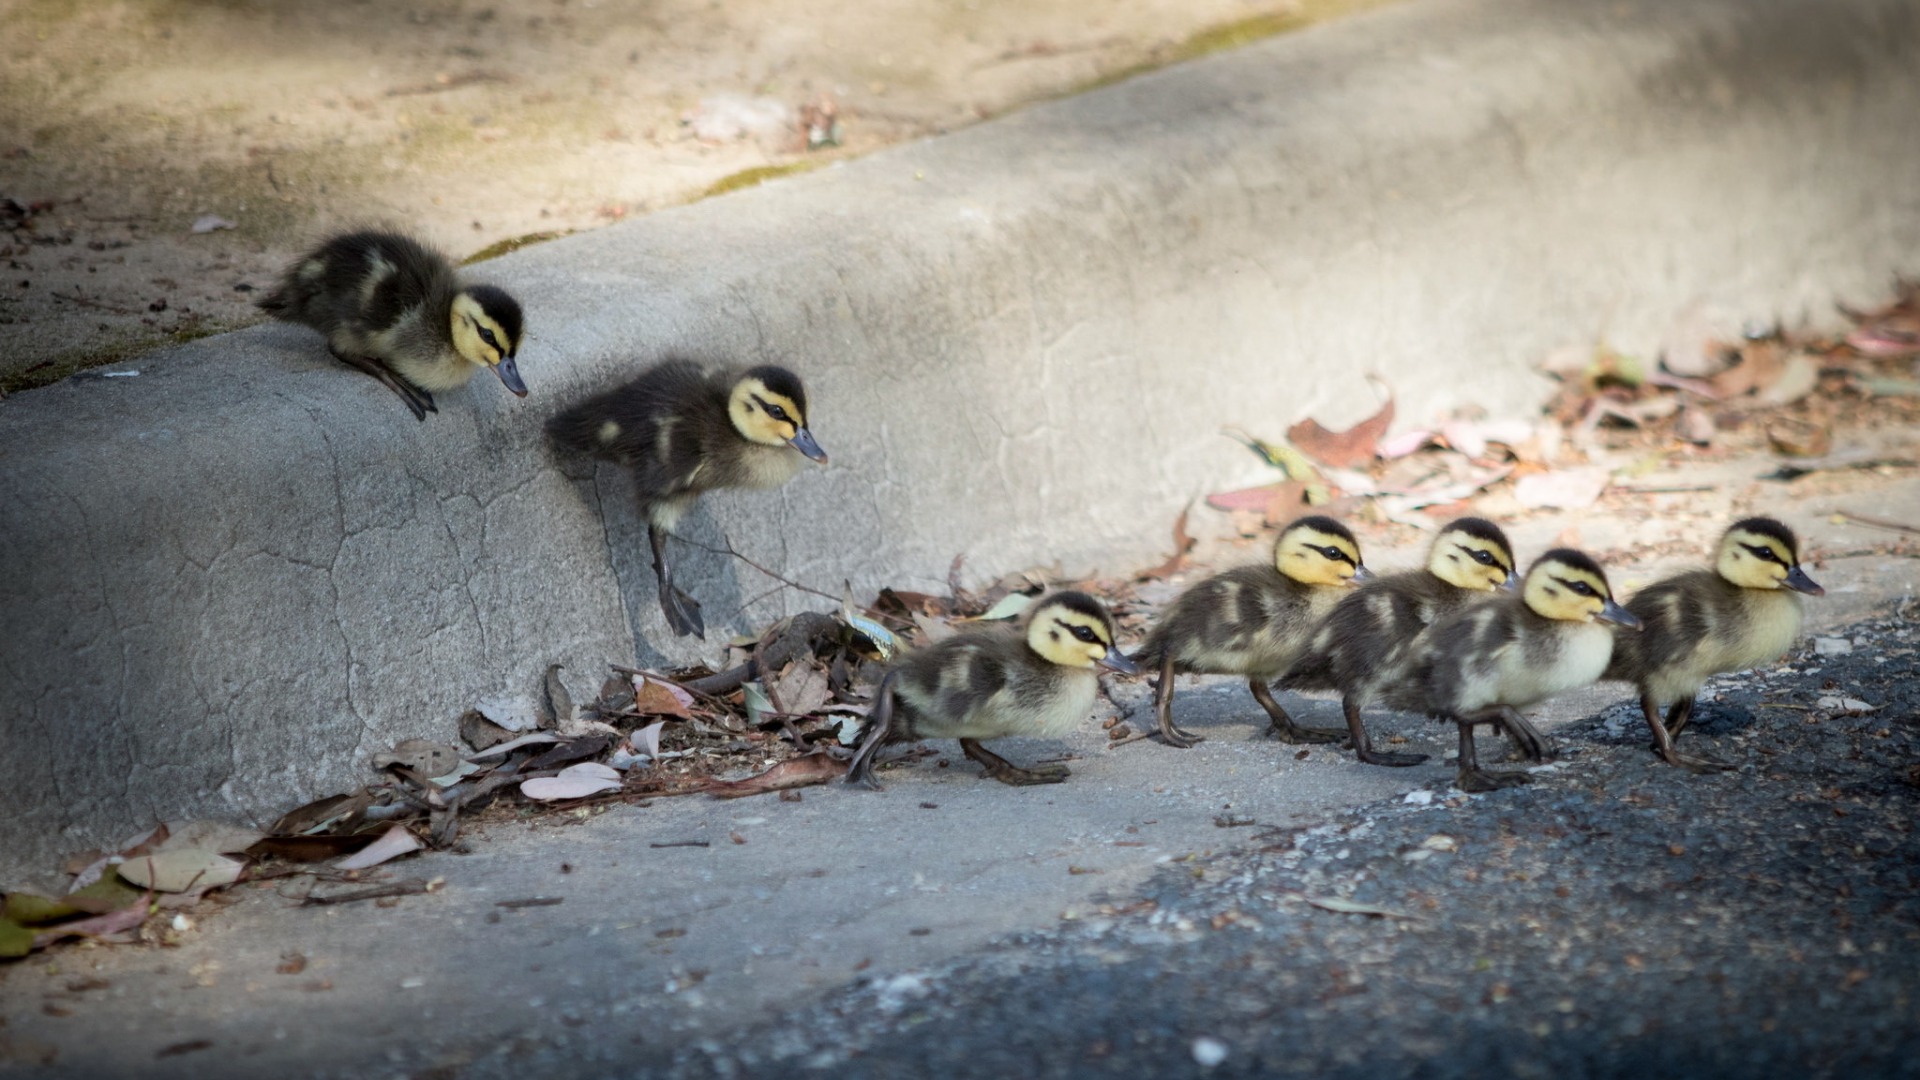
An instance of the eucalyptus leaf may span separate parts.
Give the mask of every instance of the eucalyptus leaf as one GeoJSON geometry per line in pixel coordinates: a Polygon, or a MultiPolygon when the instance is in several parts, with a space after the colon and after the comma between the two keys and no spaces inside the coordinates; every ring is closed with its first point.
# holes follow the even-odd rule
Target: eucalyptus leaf
{"type": "Polygon", "coordinates": [[[120,876],[135,885],[161,892],[176,893],[228,885],[237,881],[246,864],[218,853],[201,849],[183,849],[155,853],[127,860],[118,866],[120,876]]]}
{"type": "Polygon", "coordinates": [[[35,941],[35,933],[8,919],[0,919],[0,957],[18,958],[26,956],[32,951],[35,941]]]}
{"type": "Polygon", "coordinates": [[[742,685],[744,703],[748,713],[749,722],[754,725],[760,724],[766,716],[774,712],[771,702],[758,680],[748,682],[742,685]]]}
{"type": "Polygon", "coordinates": [[[1404,919],[1413,919],[1418,917],[1404,912],[1336,897],[1327,897],[1299,894],[1300,898],[1312,906],[1336,913],[1357,914],[1404,919]]]}
{"type": "Polygon", "coordinates": [[[1024,613],[1033,602],[1033,597],[1018,593],[1009,593],[990,607],[988,611],[977,617],[979,621],[990,621],[1014,618],[1024,613]]]}
{"type": "Polygon", "coordinates": [[[81,910],[70,903],[24,892],[13,892],[6,895],[4,906],[4,917],[13,923],[25,925],[45,923],[79,914],[81,910]]]}

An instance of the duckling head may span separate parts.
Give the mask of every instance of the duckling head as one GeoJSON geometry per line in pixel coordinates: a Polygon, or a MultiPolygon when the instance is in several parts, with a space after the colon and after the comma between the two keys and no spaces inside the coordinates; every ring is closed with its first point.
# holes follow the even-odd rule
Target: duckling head
{"type": "Polygon", "coordinates": [[[1800,569],[1797,539],[1789,528],[1776,520],[1763,517],[1752,517],[1734,523],[1722,538],[1717,553],[1716,570],[1722,578],[1743,588],[1772,590],[1783,588],[1810,595],[1823,595],[1825,590],[1800,569]]]}
{"type": "Polygon", "coordinates": [[[814,461],[825,464],[829,459],[807,428],[805,390],[799,378],[786,369],[775,366],[758,366],[745,371],[732,387],[729,403],[729,416],[738,433],[750,442],[770,446],[789,445],[814,461]]]}
{"type": "Polygon", "coordinates": [[[1546,552],[1530,568],[1523,585],[1522,595],[1527,606],[1537,614],[1550,619],[1573,622],[1608,622],[1633,631],[1644,628],[1641,620],[1614,600],[1602,568],[1590,557],[1574,549],[1558,548],[1546,552]]]}
{"type": "Polygon", "coordinates": [[[1503,530],[1490,521],[1475,517],[1456,519],[1440,530],[1429,551],[1427,569],[1435,576],[1459,588],[1476,591],[1512,590],[1517,583],[1511,546],[1503,530]]]}
{"type": "Polygon", "coordinates": [[[1117,648],[1114,620],[1103,604],[1086,594],[1075,591],[1060,591],[1041,598],[1029,608],[1026,618],[1026,642],[1033,651],[1049,662],[1063,667],[1085,669],[1099,666],[1124,674],[1135,674],[1140,669],[1117,648]]]}
{"type": "Polygon", "coordinates": [[[1307,585],[1342,586],[1360,583],[1374,576],[1363,565],[1357,541],[1348,528],[1330,517],[1315,515],[1298,519],[1284,528],[1276,541],[1274,566],[1285,576],[1307,585]]]}
{"type": "Polygon", "coordinates": [[[505,291],[489,285],[471,285],[463,288],[455,295],[451,308],[451,336],[456,351],[468,362],[491,369],[507,389],[517,396],[525,396],[528,391],[518,372],[514,357],[522,335],[523,317],[519,304],[505,291]]]}

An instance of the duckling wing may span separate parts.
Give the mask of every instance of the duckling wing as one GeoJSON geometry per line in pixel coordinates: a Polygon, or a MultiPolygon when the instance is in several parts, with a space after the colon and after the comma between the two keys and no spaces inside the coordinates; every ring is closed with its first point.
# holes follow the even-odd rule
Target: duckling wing
{"type": "MultiPolygon", "coordinates": [[[[1436,591],[1429,584],[1445,585],[1423,570],[1382,576],[1341,598],[1314,639],[1316,658],[1296,667],[1302,678],[1313,677],[1316,681],[1299,689],[1337,689],[1350,693],[1364,684],[1397,678],[1409,662],[1408,645],[1440,612],[1436,591]]],[[[1288,685],[1294,686],[1294,672],[1289,672],[1288,685]]]]}
{"type": "MultiPolygon", "coordinates": [[[[444,310],[451,302],[455,276],[444,256],[402,234],[366,231],[335,236],[291,266],[277,289],[260,302],[260,306],[282,318],[310,325],[328,334],[344,328],[360,335],[390,330],[423,310],[444,310]]],[[[424,327],[444,335],[445,326],[424,327]]]]}
{"type": "Polygon", "coordinates": [[[714,459],[723,450],[732,425],[727,417],[724,386],[716,396],[714,382],[696,362],[676,358],[652,366],[632,380],[577,403],[548,419],[546,429],[551,440],[564,449],[615,461],[631,468],[642,500],[649,503],[698,492],[717,485],[721,475],[714,459]]]}
{"type": "Polygon", "coordinates": [[[1618,634],[1613,655],[1604,677],[1628,681],[1653,690],[1659,699],[1692,695],[1712,674],[1743,669],[1774,659],[1789,646],[1799,630],[1801,615],[1799,596],[1785,591],[1745,589],[1728,581],[1712,570],[1698,569],[1659,582],[1637,593],[1626,606],[1645,624],[1640,634],[1618,634]]]}
{"type": "Polygon", "coordinates": [[[946,640],[909,658],[898,669],[894,706],[911,738],[941,737],[987,739],[1011,736],[1057,736],[1087,718],[1099,686],[1092,670],[1063,668],[1047,662],[1029,649],[1018,629],[1004,626],[978,629],[946,640]]]}
{"type": "MultiPolygon", "coordinates": [[[[1180,671],[1278,677],[1311,642],[1319,621],[1314,587],[1296,583],[1266,566],[1250,566],[1231,569],[1200,582],[1181,595],[1152,632],[1140,656],[1152,664],[1170,655],[1180,671]]],[[[1331,592],[1324,598],[1329,608],[1334,597],[1331,592]]]]}
{"type": "Polygon", "coordinates": [[[895,699],[906,737],[986,737],[973,734],[973,726],[984,716],[996,710],[1008,690],[1011,649],[1025,646],[1011,627],[998,626],[973,630],[947,639],[907,657],[898,666],[895,699]]]}
{"type": "Polygon", "coordinates": [[[1434,623],[1421,637],[1422,653],[1409,664],[1409,676],[1383,690],[1387,701],[1398,709],[1459,716],[1504,701],[1506,686],[1515,670],[1524,666],[1521,623],[1528,613],[1519,598],[1503,598],[1460,610],[1434,623]]]}

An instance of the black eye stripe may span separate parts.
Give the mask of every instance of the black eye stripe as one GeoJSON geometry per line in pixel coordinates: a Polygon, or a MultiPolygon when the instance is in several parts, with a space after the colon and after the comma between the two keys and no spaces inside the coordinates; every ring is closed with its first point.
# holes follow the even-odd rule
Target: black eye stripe
{"type": "Polygon", "coordinates": [[[1055,624],[1065,629],[1077,639],[1085,643],[1094,644],[1105,644],[1097,634],[1088,626],[1077,624],[1070,624],[1062,620],[1056,619],[1055,624]]]}
{"type": "Polygon", "coordinates": [[[1756,545],[1741,543],[1743,547],[1760,560],[1785,565],[1784,561],[1772,548],[1762,545],[1756,545]]]}
{"type": "Polygon", "coordinates": [[[1596,597],[1600,595],[1592,586],[1582,581],[1576,581],[1555,577],[1553,580],[1571,591],[1584,596],[1596,597]]]}

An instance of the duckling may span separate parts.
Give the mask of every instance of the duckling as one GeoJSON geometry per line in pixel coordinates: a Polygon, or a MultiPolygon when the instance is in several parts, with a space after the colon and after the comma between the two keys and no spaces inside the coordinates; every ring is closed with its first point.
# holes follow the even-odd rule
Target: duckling
{"type": "Polygon", "coordinates": [[[1437,621],[1498,590],[1511,590],[1516,582],[1511,544],[1502,529],[1486,519],[1468,517],[1449,522],[1432,540],[1424,569],[1381,575],[1342,596],[1316,634],[1309,649],[1279,683],[1292,690],[1336,689],[1342,693],[1344,714],[1354,750],[1361,761],[1391,767],[1413,766],[1425,761],[1427,755],[1373,750],[1360,715],[1361,708],[1380,700],[1390,688],[1406,679],[1427,647],[1422,632],[1437,621]]]}
{"type": "Polygon", "coordinates": [[[980,740],[1012,736],[1058,737],[1088,717],[1098,691],[1097,667],[1131,675],[1139,670],[1117,647],[1114,619],[1100,602],[1080,591],[1058,591],[1035,601],[1016,625],[995,624],[955,635],[897,661],[880,683],[865,736],[848,771],[847,783],[879,790],[872,764],[881,744],[930,738],[956,737],[965,755],[983,766],[987,776],[1009,785],[1059,783],[1070,774],[1062,764],[1022,769],[984,748],[980,740]]]}
{"type": "Polygon", "coordinates": [[[1311,643],[1323,619],[1351,586],[1372,576],[1363,564],[1357,540],[1342,523],[1315,514],[1287,524],[1276,540],[1273,564],[1233,568],[1196,583],[1175,600],[1132,659],[1160,671],[1154,699],[1160,736],[1169,745],[1186,749],[1203,739],[1174,726],[1170,712],[1177,673],[1235,674],[1247,677],[1249,690],[1271,720],[1270,732],[1291,743],[1339,742],[1342,733],[1299,726],[1273,698],[1268,684],[1286,672],[1311,643]]]}
{"type": "Polygon", "coordinates": [[[1430,649],[1411,677],[1387,691],[1388,704],[1456,722],[1460,736],[1457,786],[1468,792],[1488,791],[1531,781],[1526,773],[1484,771],[1478,767],[1472,729],[1482,723],[1501,727],[1535,761],[1548,756],[1548,741],[1517,711],[1547,698],[1595,682],[1606,669],[1614,648],[1614,635],[1603,622],[1638,631],[1641,620],[1613,600],[1603,569],[1591,558],[1576,550],[1561,548],[1546,552],[1530,567],[1518,595],[1501,596],[1468,606],[1435,623],[1425,635],[1430,649]]]}
{"type": "Polygon", "coordinates": [[[788,482],[801,468],[802,457],[824,464],[829,459],[807,427],[807,397],[799,377],[779,366],[707,370],[692,360],[670,359],[650,367],[625,384],[589,398],[550,418],[546,426],[550,439],[563,448],[619,462],[632,469],[642,509],[646,515],[662,610],[675,634],[705,637],[699,603],[674,586],[666,541],[674,525],[705,491],[717,488],[773,488],[788,482]]]}
{"type": "Polygon", "coordinates": [[[1822,596],[1825,592],[1800,567],[1796,535],[1778,520],[1752,516],[1732,524],[1719,542],[1714,566],[1684,572],[1640,590],[1626,605],[1647,626],[1644,634],[1620,640],[1604,677],[1636,683],[1644,716],[1654,736],[1656,752],[1668,762],[1697,773],[1733,768],[1729,763],[1678,752],[1674,743],[1691,718],[1699,690],[1711,675],[1746,669],[1778,658],[1800,632],[1804,595],[1822,596]],[[1661,701],[1673,702],[1663,722],[1658,708],[1661,701]]]}
{"type": "Polygon", "coordinates": [[[514,361],[523,328],[522,309],[510,295],[495,286],[463,283],[447,258],[406,235],[362,230],[332,237],[291,265],[274,291],[257,304],[275,318],[312,327],[326,336],[329,349],[338,360],[375,378],[399,395],[419,421],[436,410],[431,392],[460,388],[478,368],[490,368],[511,393],[524,397],[528,392],[514,361]]]}

